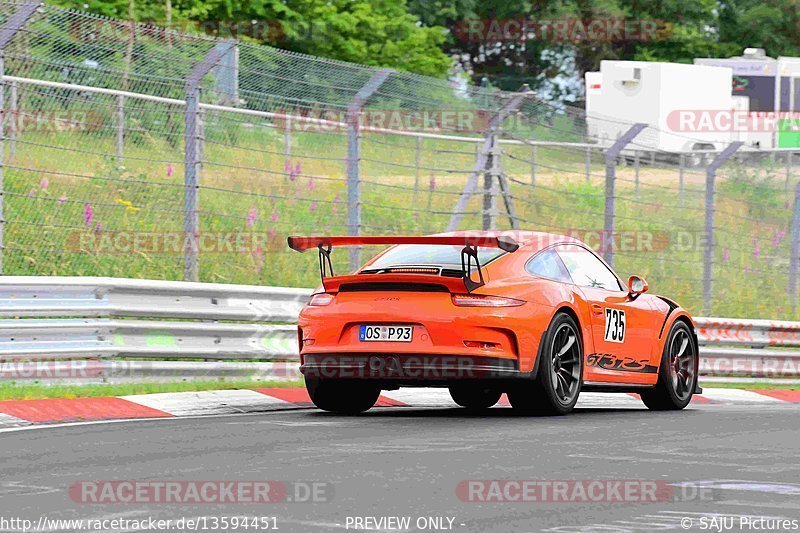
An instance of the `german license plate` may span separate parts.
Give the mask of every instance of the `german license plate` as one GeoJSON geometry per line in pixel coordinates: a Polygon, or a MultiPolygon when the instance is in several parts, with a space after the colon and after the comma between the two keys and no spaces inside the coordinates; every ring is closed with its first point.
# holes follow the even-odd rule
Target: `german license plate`
{"type": "Polygon", "coordinates": [[[376,341],[403,342],[412,342],[413,326],[389,325],[361,325],[359,332],[359,340],[363,342],[376,341]]]}

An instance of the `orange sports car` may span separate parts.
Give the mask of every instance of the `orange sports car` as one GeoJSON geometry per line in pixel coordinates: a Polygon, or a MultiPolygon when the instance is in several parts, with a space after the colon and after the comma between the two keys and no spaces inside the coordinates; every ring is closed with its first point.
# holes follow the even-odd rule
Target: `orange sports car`
{"type": "Polygon", "coordinates": [[[531,414],[566,414],[574,408],[581,391],[636,392],[650,410],[684,409],[698,389],[698,343],[693,320],[685,310],[668,298],[646,294],[649,286],[641,276],[631,276],[626,284],[596,253],[578,239],[554,234],[524,231],[447,233],[429,236],[351,237],[288,237],[289,246],[296,251],[318,250],[322,282],[300,314],[298,328],[301,368],[311,400],[321,409],[339,413],[360,413],[373,406],[381,391],[413,386],[448,387],[455,404],[472,410],[492,407],[505,392],[513,408],[531,414]],[[392,245],[351,275],[334,276],[330,254],[335,246],[392,245]]]}

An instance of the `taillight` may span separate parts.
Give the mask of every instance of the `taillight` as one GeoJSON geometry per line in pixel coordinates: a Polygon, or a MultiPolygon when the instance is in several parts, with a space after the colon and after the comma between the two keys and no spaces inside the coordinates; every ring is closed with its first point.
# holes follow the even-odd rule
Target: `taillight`
{"type": "Polygon", "coordinates": [[[326,306],[330,304],[334,299],[334,295],[326,293],[313,294],[310,300],[308,305],[313,306],[326,306]]]}
{"type": "Polygon", "coordinates": [[[452,297],[453,304],[457,306],[472,307],[514,307],[523,305],[525,301],[509,298],[494,296],[472,295],[466,295],[454,294],[452,297]]]}

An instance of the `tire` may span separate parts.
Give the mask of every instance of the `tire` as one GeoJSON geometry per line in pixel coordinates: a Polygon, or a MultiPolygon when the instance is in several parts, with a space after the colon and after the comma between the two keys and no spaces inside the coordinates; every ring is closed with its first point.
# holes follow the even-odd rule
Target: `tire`
{"type": "Polygon", "coordinates": [[[502,394],[500,390],[473,384],[459,384],[449,387],[450,396],[456,404],[469,410],[477,411],[487,409],[495,405],[499,400],[502,394]]]}
{"type": "Polygon", "coordinates": [[[327,380],[316,378],[306,378],[306,388],[311,399],[315,406],[322,410],[340,414],[352,415],[362,413],[374,406],[380,394],[380,388],[368,382],[339,380],[327,380]]]}
{"type": "Polygon", "coordinates": [[[565,415],[573,410],[578,398],[582,384],[583,368],[583,346],[579,328],[575,320],[568,313],[560,312],[555,316],[542,339],[539,354],[539,367],[535,379],[523,381],[512,386],[508,392],[509,401],[514,409],[524,414],[547,415],[565,415]]]}
{"type": "Polygon", "coordinates": [[[672,327],[666,342],[659,367],[659,376],[655,388],[641,393],[640,396],[643,402],[649,409],[658,411],[673,410],[680,410],[686,407],[690,402],[696,386],[698,375],[698,349],[692,333],[684,321],[677,321],[672,327]]]}

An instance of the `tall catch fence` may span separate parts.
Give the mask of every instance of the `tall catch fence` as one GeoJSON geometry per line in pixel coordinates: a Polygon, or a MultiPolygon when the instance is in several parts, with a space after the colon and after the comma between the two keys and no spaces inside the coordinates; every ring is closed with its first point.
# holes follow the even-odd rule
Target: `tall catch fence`
{"type": "MultiPolygon", "coordinates": [[[[517,93],[302,55],[264,46],[188,34],[39,4],[0,1],[1,104],[2,274],[106,276],[308,287],[318,282],[316,257],[291,254],[285,244],[287,234],[419,234],[456,229],[519,228],[571,233],[598,249],[621,274],[641,273],[655,292],[671,296],[697,313],[796,319],[799,209],[793,155],[790,150],[760,150],[733,143],[722,151],[706,150],[687,136],[681,153],[658,150],[663,136],[681,134],[586,115],[582,110],[548,104],[524,87],[517,93]],[[597,132],[617,128],[613,138],[597,132]]],[[[333,253],[337,271],[353,269],[374,250],[333,253]]]]}

